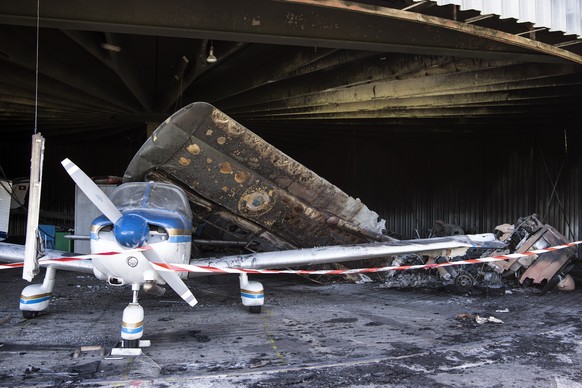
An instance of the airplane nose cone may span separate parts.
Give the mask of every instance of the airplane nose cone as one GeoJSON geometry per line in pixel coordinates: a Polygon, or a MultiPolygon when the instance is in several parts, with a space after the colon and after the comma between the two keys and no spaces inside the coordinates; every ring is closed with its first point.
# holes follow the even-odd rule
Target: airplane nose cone
{"type": "Polygon", "coordinates": [[[139,215],[131,214],[127,214],[120,217],[114,226],[114,234],[117,241],[120,245],[131,249],[139,247],[145,242],[149,233],[149,228],[145,219],[139,215]]]}

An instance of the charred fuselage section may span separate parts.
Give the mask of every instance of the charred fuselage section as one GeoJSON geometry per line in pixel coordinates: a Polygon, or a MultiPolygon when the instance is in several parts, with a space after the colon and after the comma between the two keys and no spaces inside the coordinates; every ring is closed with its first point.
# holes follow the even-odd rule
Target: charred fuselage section
{"type": "Polygon", "coordinates": [[[351,197],[332,184],[265,141],[255,134],[211,105],[199,102],[191,104],[175,113],[159,127],[140,149],[126,170],[124,181],[150,180],[171,182],[182,187],[188,194],[194,213],[195,238],[204,241],[229,242],[234,246],[244,246],[251,251],[266,251],[391,240],[383,232],[385,222],[359,200],[351,197]]]}

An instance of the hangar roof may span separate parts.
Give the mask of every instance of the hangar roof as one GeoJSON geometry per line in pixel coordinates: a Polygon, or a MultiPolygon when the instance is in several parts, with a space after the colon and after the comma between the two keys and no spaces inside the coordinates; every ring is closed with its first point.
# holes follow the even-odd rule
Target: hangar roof
{"type": "Polygon", "coordinates": [[[541,128],[576,124],[582,95],[582,39],[523,22],[430,1],[394,0],[345,1],[335,0],[259,0],[248,2],[233,0],[129,0],[125,1],[25,0],[0,4],[0,131],[4,139],[28,139],[34,128],[36,88],[35,76],[38,69],[38,127],[46,137],[76,136],[91,139],[143,132],[147,124],[151,130],[177,109],[193,101],[208,101],[253,130],[274,132],[283,137],[303,132],[358,126],[364,130],[412,130],[420,128],[438,130],[541,128]],[[211,47],[218,60],[213,63],[206,62],[211,47]]]}

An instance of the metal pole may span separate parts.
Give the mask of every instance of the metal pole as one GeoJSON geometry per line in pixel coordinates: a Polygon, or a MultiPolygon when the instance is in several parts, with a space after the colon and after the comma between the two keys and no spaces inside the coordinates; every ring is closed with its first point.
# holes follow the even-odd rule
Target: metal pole
{"type": "Polygon", "coordinates": [[[37,237],[40,207],[42,176],[42,171],[45,140],[40,133],[36,133],[32,137],[31,166],[29,200],[27,224],[23,273],[22,278],[30,282],[39,271],[37,252],[37,237]]]}

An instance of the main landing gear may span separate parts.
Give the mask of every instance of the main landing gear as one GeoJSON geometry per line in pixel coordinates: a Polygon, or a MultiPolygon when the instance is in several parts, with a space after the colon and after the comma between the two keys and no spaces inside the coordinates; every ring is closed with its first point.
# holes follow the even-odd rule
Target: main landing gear
{"type": "Polygon", "coordinates": [[[262,305],[264,304],[264,288],[260,282],[252,281],[248,281],[248,274],[240,274],[239,281],[240,279],[240,287],[241,297],[243,305],[248,307],[250,312],[254,314],[257,314],[261,312],[262,305]]]}
{"type": "Polygon", "coordinates": [[[48,307],[54,287],[55,281],[56,269],[52,267],[48,267],[42,284],[33,284],[25,287],[21,293],[19,306],[25,319],[31,319],[37,317],[40,313],[48,307]]]}

